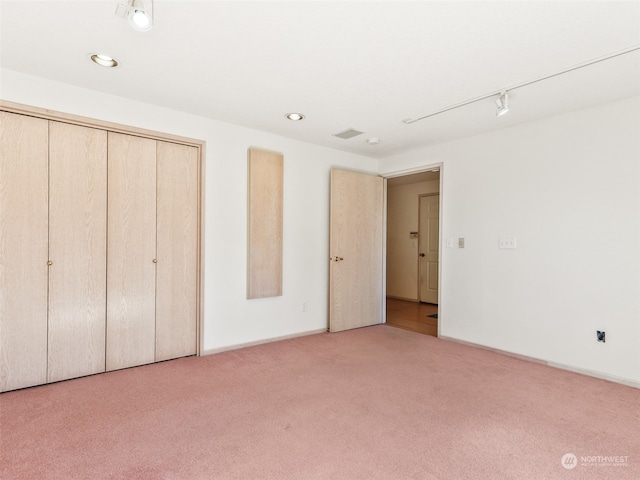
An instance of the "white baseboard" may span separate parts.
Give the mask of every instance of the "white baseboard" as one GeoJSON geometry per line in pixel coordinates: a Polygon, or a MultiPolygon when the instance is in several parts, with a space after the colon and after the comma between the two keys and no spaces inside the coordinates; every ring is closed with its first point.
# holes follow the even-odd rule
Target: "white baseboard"
{"type": "Polygon", "coordinates": [[[584,369],[559,363],[547,361],[523,355],[517,354],[491,347],[446,336],[439,336],[438,338],[449,341],[475,347],[527,361],[540,364],[551,367],[569,371],[621,384],[635,388],[640,389],[640,382],[627,378],[587,369],[584,369]]]}
{"type": "Polygon", "coordinates": [[[548,366],[565,370],[613,382],[640,389],[640,382],[627,378],[586,369],[583,369],[553,362],[545,362],[548,366]]]}
{"type": "Polygon", "coordinates": [[[201,351],[201,356],[209,355],[253,346],[284,340],[327,332],[327,328],[312,330],[293,334],[270,338],[249,342],[220,347],[201,351]]]}

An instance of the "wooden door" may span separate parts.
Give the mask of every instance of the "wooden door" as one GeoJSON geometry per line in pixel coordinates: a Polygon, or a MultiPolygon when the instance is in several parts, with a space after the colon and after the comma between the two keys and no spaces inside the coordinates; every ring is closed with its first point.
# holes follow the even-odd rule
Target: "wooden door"
{"type": "Polygon", "coordinates": [[[156,361],[196,354],[197,328],[197,308],[198,196],[198,166],[197,149],[194,147],[159,141],[157,145],[157,260],[156,331],[156,361]]]}
{"type": "Polygon", "coordinates": [[[47,375],[47,325],[48,197],[48,121],[0,111],[0,392],[45,383],[47,375]]]}
{"type": "Polygon", "coordinates": [[[383,252],[383,181],[382,177],[332,169],[331,174],[330,224],[330,296],[329,329],[333,332],[381,323],[383,298],[382,284],[383,252]]]}
{"type": "Polygon", "coordinates": [[[51,382],[105,371],[106,260],[107,180],[107,131],[51,121],[49,132],[49,259],[51,263],[49,271],[48,381],[51,382]]]}
{"type": "Polygon", "coordinates": [[[154,362],[155,358],[155,295],[156,251],[156,140],[109,132],[108,137],[108,200],[107,321],[106,370],[112,370],[154,362]]]}
{"type": "Polygon", "coordinates": [[[421,195],[419,209],[419,278],[420,302],[438,304],[438,269],[439,247],[439,194],[430,195],[421,195]]]}

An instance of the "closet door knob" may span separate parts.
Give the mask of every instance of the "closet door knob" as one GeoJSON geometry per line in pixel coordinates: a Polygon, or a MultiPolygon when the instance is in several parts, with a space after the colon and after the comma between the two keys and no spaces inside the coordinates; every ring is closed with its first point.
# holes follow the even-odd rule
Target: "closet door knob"
{"type": "Polygon", "coordinates": [[[153,263],[157,263],[157,259],[153,259],[153,263]]]}
{"type": "Polygon", "coordinates": [[[53,262],[49,260],[47,263],[48,266],[50,266],[54,263],[53,262]]]}

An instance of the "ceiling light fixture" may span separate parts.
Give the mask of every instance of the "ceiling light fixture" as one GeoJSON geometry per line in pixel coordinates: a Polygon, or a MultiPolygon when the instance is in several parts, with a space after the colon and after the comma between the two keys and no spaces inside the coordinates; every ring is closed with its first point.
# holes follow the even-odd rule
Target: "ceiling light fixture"
{"type": "Polygon", "coordinates": [[[368,139],[367,138],[367,143],[374,146],[379,145],[381,141],[380,140],[379,138],[373,137],[368,139]]]}
{"type": "Polygon", "coordinates": [[[299,113],[289,113],[285,115],[286,118],[292,121],[300,121],[304,119],[305,117],[303,114],[299,113]]]}
{"type": "Polygon", "coordinates": [[[495,100],[497,107],[496,116],[499,117],[509,112],[509,103],[508,92],[502,91],[499,98],[495,100]]]}
{"type": "Polygon", "coordinates": [[[91,54],[90,59],[95,63],[101,66],[113,68],[118,66],[118,61],[114,58],[107,55],[101,54],[91,54]]]}
{"type": "Polygon", "coordinates": [[[136,30],[145,32],[150,30],[153,27],[154,21],[153,9],[154,10],[153,0],[128,0],[127,4],[118,4],[115,14],[123,18],[127,17],[130,26],[136,30]]]}
{"type": "MultiPolygon", "coordinates": [[[[412,124],[420,121],[476,102],[482,101],[500,95],[501,100],[504,94],[506,102],[506,92],[511,91],[555,77],[617,57],[640,50],[640,45],[635,46],[579,64],[573,66],[560,71],[518,84],[512,86],[497,92],[495,91],[442,109],[417,118],[407,118],[401,121],[406,124],[412,124]]],[[[500,116],[508,111],[508,105],[506,105],[506,110],[498,110],[497,115],[500,116]]]]}

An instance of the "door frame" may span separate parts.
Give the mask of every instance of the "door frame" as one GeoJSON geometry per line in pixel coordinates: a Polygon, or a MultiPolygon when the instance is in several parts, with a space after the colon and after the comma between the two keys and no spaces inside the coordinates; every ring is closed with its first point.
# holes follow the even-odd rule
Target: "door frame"
{"type": "Polygon", "coordinates": [[[382,311],[383,315],[383,323],[386,323],[386,281],[387,271],[386,267],[387,257],[387,213],[388,207],[387,184],[387,179],[392,178],[406,176],[435,170],[439,170],[439,235],[438,258],[438,337],[441,337],[441,330],[444,319],[446,318],[443,312],[445,309],[442,300],[442,287],[443,257],[442,253],[443,247],[443,236],[445,220],[443,213],[443,206],[444,162],[437,162],[407,169],[397,170],[378,174],[384,178],[384,192],[383,199],[384,203],[383,222],[383,264],[382,268],[383,280],[383,296],[382,300],[385,307],[382,311]]]}

